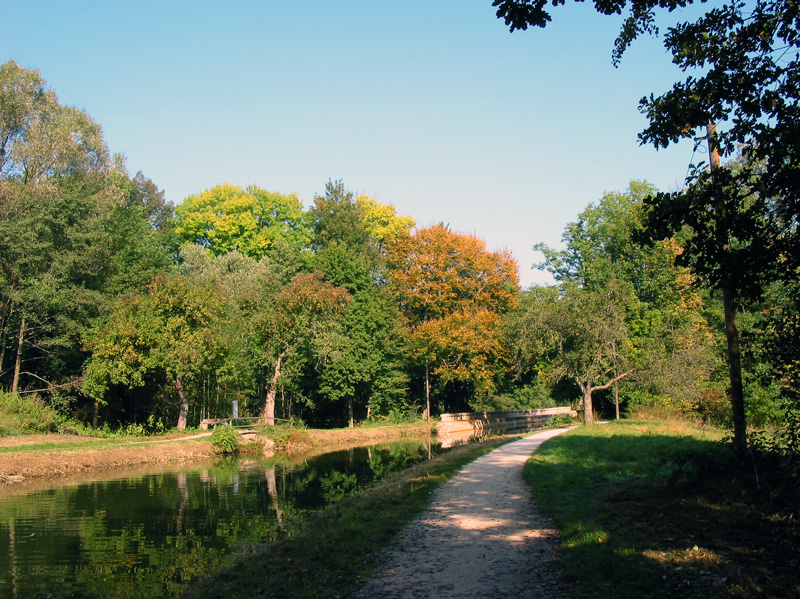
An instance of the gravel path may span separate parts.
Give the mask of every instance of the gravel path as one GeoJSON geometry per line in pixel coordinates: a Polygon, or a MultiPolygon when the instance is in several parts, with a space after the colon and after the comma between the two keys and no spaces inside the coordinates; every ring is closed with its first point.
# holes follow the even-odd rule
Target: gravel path
{"type": "Polygon", "coordinates": [[[566,587],[559,580],[551,562],[557,542],[557,532],[547,519],[537,514],[530,489],[521,476],[524,463],[542,442],[569,429],[564,428],[542,432],[503,446],[469,464],[457,475],[437,489],[427,511],[405,528],[379,559],[379,565],[372,577],[353,596],[357,599],[386,598],[540,598],[559,599],[567,597],[566,587]]]}

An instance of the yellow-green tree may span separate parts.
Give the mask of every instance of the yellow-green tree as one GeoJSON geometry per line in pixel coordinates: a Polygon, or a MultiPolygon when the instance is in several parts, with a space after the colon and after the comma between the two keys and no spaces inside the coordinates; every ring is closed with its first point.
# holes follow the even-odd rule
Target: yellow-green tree
{"type": "Polygon", "coordinates": [[[310,239],[303,213],[302,204],[296,195],[284,195],[267,191],[251,185],[245,189],[226,183],[188,197],[176,207],[175,234],[185,243],[197,243],[218,255],[234,250],[251,257],[258,258],[268,254],[279,245],[279,240],[284,240],[294,250],[307,247],[310,239]]]}

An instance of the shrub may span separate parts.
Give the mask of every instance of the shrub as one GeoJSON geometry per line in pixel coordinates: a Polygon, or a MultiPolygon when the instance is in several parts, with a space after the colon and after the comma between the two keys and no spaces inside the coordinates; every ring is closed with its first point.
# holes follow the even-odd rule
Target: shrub
{"type": "Polygon", "coordinates": [[[0,392],[0,412],[4,421],[4,428],[8,434],[23,434],[50,433],[58,431],[59,416],[53,409],[48,407],[40,398],[34,395],[25,396],[0,392]]]}
{"type": "Polygon", "coordinates": [[[122,431],[124,436],[142,437],[148,435],[144,425],[136,423],[132,423],[127,425],[123,431],[122,431]]]}
{"type": "Polygon", "coordinates": [[[261,434],[265,437],[273,441],[275,448],[279,450],[286,451],[305,449],[310,449],[314,445],[304,427],[271,426],[264,429],[261,434]]]}
{"type": "Polygon", "coordinates": [[[800,410],[790,407],[784,414],[784,425],[772,435],[761,431],[749,434],[750,464],[741,470],[746,471],[752,468],[751,486],[755,495],[763,502],[780,512],[797,517],[800,513],[800,410]]]}
{"type": "Polygon", "coordinates": [[[561,427],[570,426],[575,423],[573,417],[568,414],[556,414],[550,418],[547,422],[547,426],[557,428],[561,427]]]}
{"type": "Polygon", "coordinates": [[[226,454],[237,453],[240,445],[239,436],[234,427],[230,425],[225,425],[221,426],[217,426],[214,430],[211,437],[211,442],[218,453],[226,454]]]}

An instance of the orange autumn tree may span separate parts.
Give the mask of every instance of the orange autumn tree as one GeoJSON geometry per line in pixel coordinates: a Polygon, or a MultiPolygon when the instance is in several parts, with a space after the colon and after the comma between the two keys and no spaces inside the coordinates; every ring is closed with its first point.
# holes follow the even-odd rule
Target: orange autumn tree
{"type": "Polygon", "coordinates": [[[508,251],[488,252],[485,242],[472,235],[455,233],[443,225],[433,225],[410,234],[404,233],[391,240],[386,246],[389,285],[400,306],[408,329],[412,358],[424,371],[425,381],[426,413],[430,415],[431,376],[443,388],[450,384],[459,383],[471,392],[471,407],[494,391],[498,380],[506,371],[506,352],[500,341],[500,316],[514,307],[519,289],[517,263],[508,251]]]}

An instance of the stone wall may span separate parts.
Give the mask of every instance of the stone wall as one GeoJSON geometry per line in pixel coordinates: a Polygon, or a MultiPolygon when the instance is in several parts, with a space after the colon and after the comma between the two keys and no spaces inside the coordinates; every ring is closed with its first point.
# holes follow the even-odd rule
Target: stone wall
{"type": "Polygon", "coordinates": [[[558,407],[541,409],[486,412],[472,412],[441,414],[440,421],[436,425],[438,438],[444,446],[451,446],[472,439],[490,435],[521,433],[545,427],[551,417],[560,414],[576,417],[576,412],[569,407],[558,407]]]}

